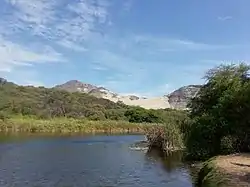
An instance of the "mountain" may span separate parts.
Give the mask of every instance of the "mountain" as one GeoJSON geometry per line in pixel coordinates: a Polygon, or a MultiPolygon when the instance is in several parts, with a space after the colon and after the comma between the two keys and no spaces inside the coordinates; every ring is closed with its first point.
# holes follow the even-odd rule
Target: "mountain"
{"type": "Polygon", "coordinates": [[[65,91],[72,92],[79,92],[77,91],[87,93],[89,93],[91,90],[99,88],[95,86],[90,84],[83,83],[77,80],[72,80],[70,81],[69,81],[63,84],[55,86],[56,89],[67,90],[65,91]]]}
{"type": "MultiPolygon", "coordinates": [[[[98,87],[87,83],[83,83],[77,80],[72,80],[60,85],[56,85],[54,88],[67,91],[70,92],[79,92],[86,93],[99,98],[107,98],[110,100],[113,98],[117,98],[118,96],[118,94],[116,94],[103,87],[98,87]]],[[[115,102],[117,102],[116,99],[115,102]]]]}
{"type": "MultiPolygon", "coordinates": [[[[78,81],[70,81],[69,84],[59,85],[53,88],[38,87],[30,86],[21,86],[0,78],[0,121],[10,118],[13,116],[29,116],[29,119],[43,119],[66,118],[71,118],[83,120],[108,120],[125,121],[141,123],[158,123],[167,122],[186,117],[186,113],[182,111],[170,110],[148,110],[141,108],[125,105],[120,102],[113,102],[107,99],[92,96],[92,94],[98,94],[99,97],[103,94],[107,96],[110,92],[104,88],[81,83],[78,81]],[[69,91],[64,90],[66,87],[69,91]],[[77,88],[73,86],[77,84],[77,88]],[[81,93],[84,91],[89,93],[81,93]]],[[[124,96],[123,99],[130,101],[142,102],[144,98],[140,98],[135,96],[124,96]]],[[[78,121],[72,121],[72,124],[76,124],[75,130],[82,129],[82,122],[78,121]]],[[[150,100],[151,107],[157,103],[155,100],[150,100]]],[[[45,124],[47,128],[52,128],[51,124],[45,124]]],[[[144,103],[138,103],[148,107],[150,106],[144,103]]],[[[119,96],[113,95],[118,100],[119,96]]],[[[40,130],[39,126],[35,130],[40,130]]]]}
{"type": "Polygon", "coordinates": [[[170,103],[171,108],[178,109],[186,109],[187,107],[187,105],[191,98],[195,97],[199,90],[200,90],[201,86],[202,85],[187,85],[189,86],[185,86],[178,89],[168,95],[167,94],[169,105],[170,103]]]}
{"type": "Polygon", "coordinates": [[[191,85],[182,87],[167,95],[166,95],[159,97],[150,98],[140,97],[133,95],[120,95],[109,90],[103,87],[100,87],[75,80],[71,80],[63,84],[55,86],[56,89],[64,90],[70,92],[81,92],[89,94],[98,98],[102,98],[107,99],[114,102],[122,102],[127,105],[135,106],[139,106],[148,109],[160,109],[171,108],[181,110],[183,110],[187,108],[187,104],[190,99],[196,95],[196,94],[199,90],[201,86],[199,85],[191,85]]]}
{"type": "Polygon", "coordinates": [[[0,78],[0,84],[3,84],[7,83],[7,80],[3,78],[0,78]]]}

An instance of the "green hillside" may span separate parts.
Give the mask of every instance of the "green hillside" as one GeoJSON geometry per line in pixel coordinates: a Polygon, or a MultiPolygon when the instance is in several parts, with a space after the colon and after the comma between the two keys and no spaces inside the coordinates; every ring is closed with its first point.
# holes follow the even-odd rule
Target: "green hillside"
{"type": "Polygon", "coordinates": [[[122,103],[115,103],[111,101],[86,94],[77,92],[73,93],[52,88],[37,87],[29,86],[20,86],[10,82],[8,82],[4,79],[0,79],[0,111],[2,116],[20,115],[25,116],[33,116],[42,119],[48,119],[60,117],[95,120],[123,120],[133,122],[140,122],[159,123],[180,116],[184,113],[170,109],[162,110],[148,110],[138,107],[133,107],[125,105],[122,103]]]}

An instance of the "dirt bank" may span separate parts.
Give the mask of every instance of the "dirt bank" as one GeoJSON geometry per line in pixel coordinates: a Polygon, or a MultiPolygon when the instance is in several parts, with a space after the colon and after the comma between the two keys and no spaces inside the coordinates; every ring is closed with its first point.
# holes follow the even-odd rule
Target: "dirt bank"
{"type": "Polygon", "coordinates": [[[219,156],[215,157],[209,160],[204,163],[202,168],[199,172],[197,180],[197,186],[202,187],[250,187],[250,154],[233,154],[235,155],[219,156]]]}

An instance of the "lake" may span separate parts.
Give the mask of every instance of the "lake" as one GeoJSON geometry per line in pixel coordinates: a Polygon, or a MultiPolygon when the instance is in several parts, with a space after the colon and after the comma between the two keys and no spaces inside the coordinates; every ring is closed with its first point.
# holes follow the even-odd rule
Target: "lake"
{"type": "Polygon", "coordinates": [[[167,187],[193,187],[191,173],[189,166],[181,162],[181,153],[176,153],[163,158],[155,151],[148,153],[144,151],[134,150],[130,148],[131,144],[137,141],[143,140],[145,136],[133,135],[115,135],[107,136],[103,135],[65,136],[27,136],[21,135],[17,136],[11,135],[0,135],[0,186],[3,187],[94,187],[167,187]]]}

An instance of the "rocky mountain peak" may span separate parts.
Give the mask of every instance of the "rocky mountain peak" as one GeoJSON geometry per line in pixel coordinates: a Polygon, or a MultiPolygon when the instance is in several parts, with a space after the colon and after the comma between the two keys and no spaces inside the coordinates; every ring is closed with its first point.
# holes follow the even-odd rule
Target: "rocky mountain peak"
{"type": "Polygon", "coordinates": [[[7,82],[7,80],[3,78],[0,77],[0,84],[3,84],[7,82]]]}
{"type": "Polygon", "coordinates": [[[55,86],[55,88],[65,90],[71,92],[80,92],[89,93],[91,90],[99,88],[95,86],[90,84],[79,82],[81,81],[75,80],[71,80],[63,84],[55,86]]]}
{"type": "Polygon", "coordinates": [[[140,106],[144,108],[150,109],[171,108],[178,109],[182,110],[187,108],[187,104],[191,98],[195,96],[199,90],[201,86],[199,85],[192,85],[184,86],[167,95],[161,96],[163,97],[147,98],[140,97],[133,95],[120,95],[109,90],[103,87],[101,87],[95,86],[91,84],[83,83],[77,80],[72,80],[60,85],[58,85],[54,88],[65,90],[71,92],[80,92],[87,93],[93,96],[110,100],[114,102],[123,102],[124,104],[136,106],[140,106]]]}
{"type": "Polygon", "coordinates": [[[185,109],[187,107],[187,103],[194,97],[195,97],[199,90],[200,90],[201,86],[202,85],[187,85],[189,86],[184,86],[167,95],[167,96],[169,99],[169,103],[172,108],[179,109],[185,109]]]}

